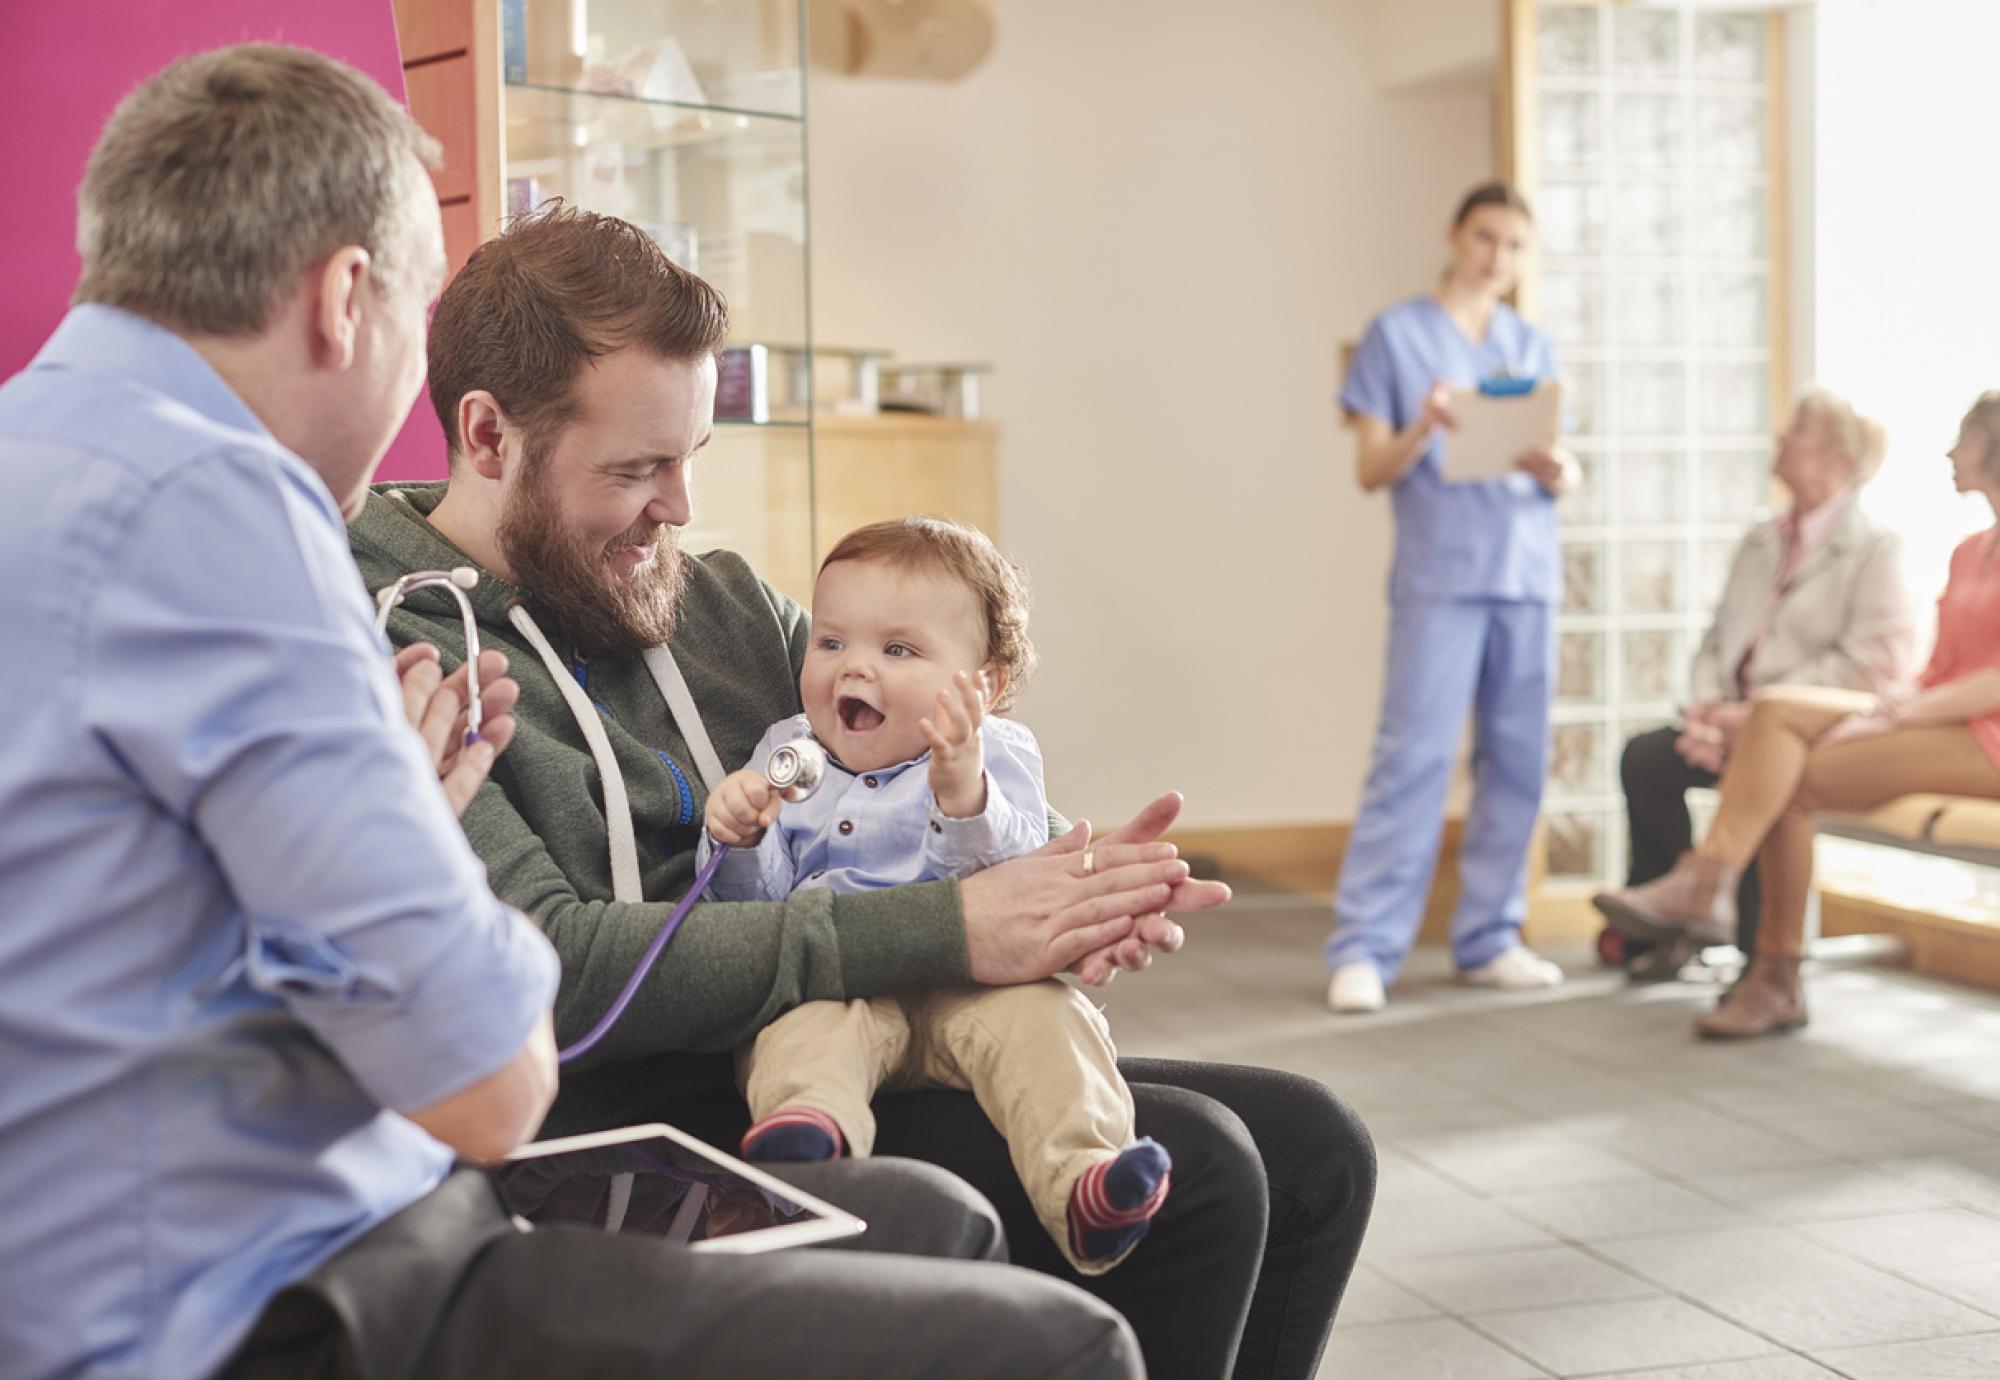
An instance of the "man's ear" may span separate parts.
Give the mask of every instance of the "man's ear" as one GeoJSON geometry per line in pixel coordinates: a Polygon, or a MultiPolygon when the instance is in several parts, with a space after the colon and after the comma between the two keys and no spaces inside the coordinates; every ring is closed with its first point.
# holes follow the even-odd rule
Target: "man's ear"
{"type": "Polygon", "coordinates": [[[503,441],[513,427],[494,395],[485,390],[471,390],[458,399],[457,416],[460,454],[475,472],[485,479],[496,481],[504,474],[503,441]]]}
{"type": "Polygon", "coordinates": [[[322,362],[342,372],[353,365],[357,348],[363,283],[372,271],[372,260],[368,250],[350,244],[333,252],[318,275],[312,319],[314,333],[313,354],[322,362]]]}

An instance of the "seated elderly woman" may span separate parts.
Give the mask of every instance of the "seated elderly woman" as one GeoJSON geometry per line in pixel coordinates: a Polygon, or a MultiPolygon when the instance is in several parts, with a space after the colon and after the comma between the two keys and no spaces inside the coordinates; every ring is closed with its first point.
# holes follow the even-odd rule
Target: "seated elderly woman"
{"type": "MultiPolygon", "coordinates": [[[[1819,686],[1878,693],[1906,679],[1915,668],[1917,614],[1900,567],[1900,542],[1856,503],[1857,490],[1879,470],[1887,445],[1884,430],[1833,393],[1814,391],[1803,396],[1778,444],[1772,473],[1792,498],[1789,512],[1751,528],[1734,554],[1723,595],[1692,666],[1691,697],[1680,724],[1639,734],[1626,745],[1621,765],[1630,836],[1628,887],[1662,878],[1693,841],[1686,791],[1714,786],[1749,714],[1751,694],[1777,686],[1819,686]]],[[[1634,978],[1672,977],[1689,954],[1685,935],[1658,945],[1612,926],[1599,950],[1612,962],[1626,961],[1634,978]]],[[[1738,945],[1753,953],[1758,903],[1757,869],[1745,868],[1737,886],[1738,945]]]]}
{"type": "MultiPolygon", "coordinates": [[[[1702,840],[1661,879],[1597,898],[1596,905],[1622,930],[1663,941],[1684,934],[1698,941],[1727,942],[1736,931],[1736,890],[1742,870],[1757,859],[1763,885],[1760,949],[1720,1007],[1696,1020],[1697,1032],[1710,1037],[1751,1037],[1801,1025],[1807,1019],[1799,969],[1813,861],[1813,811],[1866,809],[1911,792],[1936,792],[2000,799],[2000,524],[1959,544],[1939,603],[1935,651],[1913,689],[1872,696],[1853,691],[1783,686],[1758,694],[1721,778],[1721,806],[1702,840]]],[[[1957,489],[1985,496],[2000,520],[2000,389],[1983,394],[1964,418],[1951,457],[1957,489]]]]}

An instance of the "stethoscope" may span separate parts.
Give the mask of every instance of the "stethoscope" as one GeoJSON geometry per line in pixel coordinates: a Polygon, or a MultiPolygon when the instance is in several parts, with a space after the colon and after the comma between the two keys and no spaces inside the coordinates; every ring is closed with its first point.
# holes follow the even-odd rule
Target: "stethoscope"
{"type": "Polygon", "coordinates": [[[388,616],[410,593],[431,588],[445,589],[456,598],[462,616],[466,651],[465,664],[467,679],[467,727],[461,746],[469,746],[479,741],[482,718],[478,665],[481,650],[475,613],[467,592],[476,586],[479,573],[469,566],[458,566],[448,571],[434,570],[406,574],[378,592],[376,626],[378,634],[386,635],[388,616]]]}
{"type": "MultiPolygon", "coordinates": [[[[598,1044],[622,1016],[644,980],[699,897],[706,891],[721,863],[731,850],[729,845],[716,841],[709,859],[641,957],[627,983],[609,1010],[584,1036],[558,1053],[558,1064],[569,1063],[598,1044]]],[[[804,738],[781,745],[772,752],[764,773],[784,801],[795,804],[812,796],[823,782],[829,762],[824,748],[814,739],[804,738]]]]}
{"type": "MultiPolygon", "coordinates": [[[[389,613],[412,592],[433,588],[447,589],[457,601],[463,618],[466,650],[468,726],[463,744],[478,742],[481,717],[477,665],[480,649],[475,615],[467,592],[477,585],[478,573],[470,567],[458,566],[449,571],[436,570],[408,573],[377,593],[377,632],[385,634],[389,613]]],[[[709,860],[647,948],[612,1007],[583,1037],[559,1052],[558,1063],[569,1063],[598,1044],[626,1011],[642,983],[731,850],[729,846],[716,840],[709,860]]],[[[822,784],[829,766],[825,749],[813,739],[805,738],[781,745],[772,752],[764,773],[784,801],[795,804],[812,796],[822,784]]]]}

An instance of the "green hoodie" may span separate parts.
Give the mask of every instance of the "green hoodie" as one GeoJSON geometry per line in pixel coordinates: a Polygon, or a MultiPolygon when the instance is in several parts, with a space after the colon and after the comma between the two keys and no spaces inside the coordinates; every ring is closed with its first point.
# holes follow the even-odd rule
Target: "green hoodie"
{"type": "MultiPolygon", "coordinates": [[[[578,1039],[608,1009],[677,900],[691,884],[707,791],[652,676],[639,657],[592,657],[580,678],[598,709],[630,797],[645,903],[615,903],[600,780],[586,741],[544,662],[506,618],[523,591],[485,572],[471,595],[484,646],[505,652],[520,690],[515,737],[462,819],[497,895],[527,913],[553,941],[563,965],[554,1018],[560,1044],[578,1039]]],[[[940,881],[851,896],[808,889],[783,902],[698,903],[619,1023],[580,1066],[665,1054],[726,1051],[746,1041],[776,1016],[805,1001],[851,999],[969,980],[956,882],[940,881]]],[[[757,578],[739,555],[717,552],[690,557],[681,621],[670,642],[725,771],[742,766],[769,725],[800,711],[796,675],[807,645],[808,618],[798,605],[757,578]]],[[[354,554],[371,594],[407,572],[474,564],[426,520],[445,492],[441,484],[379,486],[348,530],[354,554]]],[[[447,591],[413,594],[388,622],[393,643],[434,642],[449,670],[464,660],[461,615],[447,591]]],[[[562,629],[540,615],[536,620],[565,663],[576,665],[562,629]]]]}

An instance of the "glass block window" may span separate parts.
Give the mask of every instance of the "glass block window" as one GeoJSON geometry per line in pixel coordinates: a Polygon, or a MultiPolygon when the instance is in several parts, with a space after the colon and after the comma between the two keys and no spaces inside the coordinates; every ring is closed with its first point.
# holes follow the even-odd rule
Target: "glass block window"
{"type": "Polygon", "coordinates": [[[1742,531],[1770,498],[1776,303],[1770,245],[1770,32],[1764,12],[1677,4],[1611,5],[1544,0],[1536,6],[1536,128],[1526,133],[1538,167],[1532,188],[1541,227],[1541,259],[1532,310],[1553,339],[1565,369],[1571,444],[1584,468],[1582,488],[1563,502],[1564,588],[1547,810],[1549,880],[1594,883],[1622,879],[1626,847],[1616,764],[1629,734],[1669,721],[1686,690],[1688,667],[1742,531]]]}

